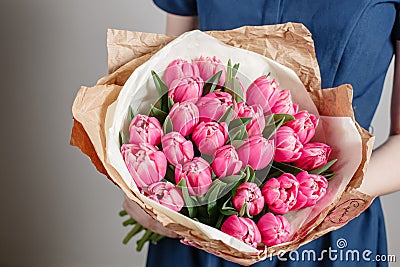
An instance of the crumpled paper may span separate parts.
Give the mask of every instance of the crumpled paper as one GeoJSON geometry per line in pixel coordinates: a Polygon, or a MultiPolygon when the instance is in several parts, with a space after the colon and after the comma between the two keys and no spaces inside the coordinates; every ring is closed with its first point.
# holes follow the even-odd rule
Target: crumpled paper
{"type": "MultiPolygon", "coordinates": [[[[196,232],[188,225],[184,228],[163,214],[157,213],[148,201],[144,200],[142,196],[132,192],[112,166],[108,163],[105,148],[106,141],[105,132],[105,125],[107,110],[116,99],[122,87],[135,69],[146,61],[155,53],[175,38],[163,35],[115,30],[109,30],[107,41],[109,56],[109,75],[100,79],[95,87],[82,87],[79,91],[73,106],[74,125],[71,137],[71,144],[77,146],[90,157],[93,163],[99,171],[105,174],[126,193],[128,197],[139,203],[146,212],[167,227],[184,237],[183,242],[200,248],[231,261],[244,265],[249,265],[282,252],[292,250],[315,239],[328,232],[339,228],[358,215],[369,206],[373,198],[362,193],[356,189],[361,183],[372,151],[373,137],[366,131],[356,124],[363,142],[362,162],[341,197],[335,199],[322,211],[305,224],[296,234],[291,242],[268,248],[267,250],[254,252],[234,250],[231,246],[218,240],[211,240],[206,236],[196,232]]],[[[279,25],[243,27],[235,30],[207,33],[229,45],[249,50],[258,53],[274,60],[292,69],[298,76],[310,94],[320,114],[324,116],[347,116],[354,119],[351,103],[352,97],[351,85],[344,85],[337,88],[321,90],[320,75],[310,32],[302,24],[288,23],[279,25]]]]}

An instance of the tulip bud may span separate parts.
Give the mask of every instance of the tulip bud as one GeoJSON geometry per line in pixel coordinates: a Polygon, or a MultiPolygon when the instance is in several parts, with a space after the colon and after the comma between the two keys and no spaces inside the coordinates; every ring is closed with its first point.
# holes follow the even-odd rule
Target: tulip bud
{"type": "Polygon", "coordinates": [[[122,145],[121,150],[122,155],[126,165],[133,179],[138,187],[141,188],[147,187],[154,183],[161,181],[166,174],[167,162],[166,158],[163,152],[159,151],[153,146],[145,143],[138,144],[126,144],[122,145]]]}
{"type": "Polygon", "coordinates": [[[180,102],[191,101],[195,102],[201,97],[203,89],[204,84],[203,80],[199,77],[185,77],[178,79],[174,80],[171,84],[168,92],[168,96],[175,102],[180,102]]]}
{"type": "Polygon", "coordinates": [[[274,160],[278,162],[292,162],[300,158],[301,154],[301,150],[303,146],[299,139],[297,135],[292,128],[285,126],[281,126],[276,132],[274,136],[276,144],[276,148],[275,153],[274,160]]]}
{"type": "Polygon", "coordinates": [[[215,57],[205,57],[201,56],[196,62],[199,70],[200,76],[205,82],[207,80],[220,71],[222,71],[222,73],[218,83],[219,86],[223,86],[225,82],[225,80],[226,72],[225,67],[219,59],[214,56],[215,57]]]}
{"type": "Polygon", "coordinates": [[[193,145],[191,141],[187,140],[178,132],[171,132],[162,137],[162,143],[163,151],[167,158],[168,162],[175,166],[178,164],[182,164],[193,159],[194,155],[193,145]]]}
{"type": "Polygon", "coordinates": [[[145,192],[145,195],[151,199],[168,208],[177,212],[181,210],[184,205],[184,201],[181,190],[169,182],[156,182],[158,183],[151,184],[145,192]]]}
{"type": "Polygon", "coordinates": [[[251,122],[250,122],[246,125],[246,129],[248,133],[249,136],[260,135],[261,135],[265,127],[265,120],[263,110],[261,106],[257,104],[252,106],[247,105],[243,102],[237,104],[235,112],[237,118],[252,118],[251,122]]]}
{"type": "Polygon", "coordinates": [[[271,109],[275,104],[279,97],[279,93],[278,84],[275,80],[271,80],[269,76],[263,75],[255,80],[248,88],[246,92],[246,100],[248,105],[254,105],[259,104],[262,108],[264,113],[271,113],[271,109]]]}
{"type": "Polygon", "coordinates": [[[296,204],[293,206],[292,210],[299,210],[297,209],[313,206],[326,194],[327,186],[328,188],[328,183],[327,179],[323,176],[314,174],[310,174],[304,171],[296,175],[296,179],[298,180],[299,184],[299,190],[296,204]]]}
{"type": "Polygon", "coordinates": [[[245,168],[248,164],[255,170],[260,170],[264,168],[272,161],[274,153],[274,144],[273,140],[268,140],[260,136],[252,136],[245,140],[244,144],[237,149],[238,154],[239,158],[242,162],[242,167],[245,168]]]}
{"type": "Polygon", "coordinates": [[[199,114],[198,109],[195,104],[189,101],[181,103],[175,103],[172,107],[169,114],[173,127],[173,130],[180,133],[184,136],[186,136],[190,134],[199,121],[199,114]]]}
{"type": "Polygon", "coordinates": [[[214,92],[206,95],[198,100],[196,104],[199,110],[200,121],[208,122],[213,121],[218,121],[225,113],[229,107],[235,105],[230,94],[223,92],[214,92]]]}
{"type": "Polygon", "coordinates": [[[212,163],[212,168],[216,176],[220,178],[238,174],[240,171],[242,164],[242,163],[239,159],[239,157],[234,147],[230,145],[226,145],[217,149],[215,155],[214,159],[212,163]]]}
{"type": "Polygon", "coordinates": [[[276,216],[271,213],[267,213],[261,217],[257,224],[262,238],[262,242],[267,246],[272,246],[280,244],[285,242],[289,240],[290,230],[291,232],[291,227],[287,219],[282,216],[276,216]]]}
{"type": "Polygon", "coordinates": [[[318,122],[318,118],[313,114],[311,114],[306,111],[301,111],[294,115],[295,120],[290,121],[285,124],[287,126],[293,129],[294,131],[298,136],[301,143],[304,144],[308,143],[312,138],[315,134],[315,130],[317,126],[318,122]]]}
{"type": "Polygon", "coordinates": [[[215,151],[219,148],[223,146],[226,142],[228,138],[228,128],[225,122],[220,123],[214,122],[200,122],[194,129],[192,135],[192,139],[201,153],[208,155],[214,155],[215,151]]]}
{"type": "Polygon", "coordinates": [[[301,156],[297,159],[299,160],[294,161],[293,164],[298,167],[305,170],[313,170],[318,168],[326,164],[327,164],[331,151],[331,147],[323,143],[322,143],[312,142],[314,143],[309,143],[305,145],[304,146],[301,150],[301,156]]]}
{"type": "Polygon", "coordinates": [[[299,187],[299,183],[296,178],[296,177],[289,173],[283,173],[280,177],[276,178],[272,178],[267,181],[264,185],[262,189],[262,193],[268,206],[270,210],[278,214],[284,214],[291,210],[296,203],[299,187]]]}
{"type": "Polygon", "coordinates": [[[223,224],[222,223],[221,231],[233,237],[243,241],[245,243],[255,248],[256,248],[261,241],[261,236],[256,224],[250,218],[239,217],[235,215],[231,215],[231,216],[227,218],[223,224]]]}
{"type": "Polygon", "coordinates": [[[149,117],[145,115],[137,114],[132,120],[129,127],[130,143],[133,144],[148,143],[155,146],[159,144],[161,140],[161,137],[163,133],[161,125],[159,121],[154,117],[149,117]]]}
{"type": "Polygon", "coordinates": [[[195,63],[182,59],[176,59],[169,64],[164,74],[164,78],[166,86],[169,88],[171,87],[171,83],[175,80],[180,79],[187,76],[192,77],[199,77],[199,71],[198,67],[195,63]]]}
{"type": "Polygon", "coordinates": [[[259,187],[254,183],[248,182],[240,184],[237,188],[236,194],[232,197],[232,201],[233,205],[237,211],[241,211],[242,208],[246,203],[249,216],[250,215],[257,215],[261,212],[264,207],[264,198],[259,187]]]}
{"type": "Polygon", "coordinates": [[[291,94],[289,90],[278,90],[276,101],[275,103],[271,104],[271,112],[275,114],[287,114],[294,115],[298,110],[298,105],[293,103],[291,98],[291,94]]]}
{"type": "Polygon", "coordinates": [[[186,182],[186,184],[188,191],[188,193],[193,196],[204,195],[210,188],[212,184],[211,171],[210,165],[204,159],[199,157],[195,157],[192,161],[188,161],[182,165],[180,164],[176,165],[175,172],[175,182],[178,184],[183,178],[186,182]]]}

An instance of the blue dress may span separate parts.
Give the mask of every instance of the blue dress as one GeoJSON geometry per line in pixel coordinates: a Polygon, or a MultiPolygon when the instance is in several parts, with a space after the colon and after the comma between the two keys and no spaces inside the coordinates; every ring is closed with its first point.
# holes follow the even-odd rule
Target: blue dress
{"type": "MultiPolygon", "coordinates": [[[[394,52],[394,41],[398,39],[400,24],[397,18],[400,0],[264,0],[154,0],[155,4],[167,12],[178,15],[198,16],[200,30],[225,30],[247,25],[262,25],[295,22],[303,23],[311,32],[315,43],[316,54],[320,68],[323,88],[328,88],[347,83],[352,84],[354,91],[353,105],[357,122],[368,130],[379,101],[386,73],[394,52]]],[[[387,266],[387,262],[375,261],[375,255],[387,255],[386,233],[380,200],[376,199],[368,209],[345,226],[303,246],[295,253],[287,254],[280,259],[274,257],[253,266],[308,266],[387,266]],[[340,251],[346,254],[347,250],[357,250],[360,258],[340,256],[340,251]],[[319,260],[302,256],[305,250],[314,250],[319,260]],[[345,249],[338,242],[343,239],[348,243],[345,249]],[[326,251],[331,249],[331,257],[326,251]],[[295,255],[300,255],[298,260],[295,255]]],[[[180,266],[195,267],[208,267],[237,266],[237,265],[192,247],[180,244],[178,240],[165,238],[156,245],[150,245],[147,262],[148,267],[180,266]]]]}

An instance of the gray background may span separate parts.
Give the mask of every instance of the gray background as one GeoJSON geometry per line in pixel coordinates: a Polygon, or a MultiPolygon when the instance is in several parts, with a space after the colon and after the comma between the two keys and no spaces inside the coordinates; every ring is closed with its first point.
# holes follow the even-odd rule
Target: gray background
{"type": "MultiPolygon", "coordinates": [[[[127,246],[122,245],[121,241],[126,232],[117,213],[121,209],[122,193],[96,171],[88,159],[80,151],[68,145],[72,121],[70,108],[79,85],[93,85],[97,79],[106,74],[106,28],[113,28],[162,33],[165,27],[164,14],[154,6],[150,0],[67,0],[0,0],[1,50],[1,98],[0,113],[2,117],[1,140],[0,235],[0,266],[55,266],[59,267],[104,266],[144,266],[146,252],[136,253],[133,242],[127,246]]],[[[400,241],[396,237],[400,236],[398,225],[400,217],[397,206],[400,201],[400,193],[383,197],[388,233],[390,252],[399,258],[400,241]]],[[[387,111],[390,90],[386,90],[383,99],[381,114],[375,127],[380,144],[386,138],[388,130],[387,111]]]]}

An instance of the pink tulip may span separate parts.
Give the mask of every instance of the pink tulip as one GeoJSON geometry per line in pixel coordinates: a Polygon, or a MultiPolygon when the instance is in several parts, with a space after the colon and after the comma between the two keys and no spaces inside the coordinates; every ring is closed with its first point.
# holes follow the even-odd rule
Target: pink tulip
{"type": "Polygon", "coordinates": [[[168,96],[175,102],[180,102],[191,101],[195,102],[201,97],[203,89],[204,84],[203,80],[199,77],[185,77],[178,79],[174,80],[171,84],[168,92],[168,96]]]}
{"type": "Polygon", "coordinates": [[[207,80],[220,71],[222,71],[222,73],[218,83],[219,86],[223,86],[225,82],[225,80],[226,72],[225,67],[219,59],[214,56],[215,57],[205,57],[201,56],[196,62],[200,73],[200,77],[205,81],[207,80]]]}
{"type": "Polygon", "coordinates": [[[182,192],[176,186],[169,182],[156,182],[158,183],[151,184],[145,192],[145,195],[151,199],[168,208],[177,212],[181,210],[184,205],[184,201],[183,199],[182,192]]]}
{"type": "Polygon", "coordinates": [[[296,177],[289,173],[283,173],[280,177],[276,178],[272,178],[268,180],[265,184],[262,189],[262,193],[269,208],[272,211],[279,214],[284,214],[291,210],[296,203],[298,194],[299,187],[299,183],[296,178],[296,177]]]}
{"type": "Polygon", "coordinates": [[[304,144],[308,143],[314,135],[318,122],[318,118],[313,114],[311,114],[306,111],[301,111],[294,115],[295,120],[290,121],[285,124],[287,126],[291,128],[295,131],[298,136],[301,143],[304,144]]]}
{"type": "Polygon", "coordinates": [[[281,126],[275,133],[274,137],[276,144],[276,148],[275,153],[274,160],[278,162],[292,162],[300,158],[301,154],[301,150],[303,146],[299,139],[299,138],[292,128],[285,126],[281,126]]]}
{"type": "Polygon", "coordinates": [[[301,157],[293,163],[296,166],[302,169],[307,170],[313,170],[318,168],[326,164],[328,161],[331,151],[331,147],[323,143],[313,142],[311,143],[307,143],[301,150],[301,157]]]}
{"type": "Polygon", "coordinates": [[[245,204],[247,204],[247,208],[250,215],[257,215],[261,212],[264,207],[264,198],[259,187],[254,183],[248,182],[240,184],[237,188],[236,194],[232,198],[232,203],[236,210],[240,211],[245,204]]]}
{"type": "Polygon", "coordinates": [[[148,143],[152,145],[157,145],[160,143],[163,132],[160,122],[154,117],[149,117],[145,115],[138,114],[134,117],[129,126],[130,142],[132,144],[148,143]]]}
{"type": "Polygon", "coordinates": [[[265,113],[271,113],[271,109],[275,104],[279,97],[279,93],[278,84],[275,80],[271,80],[269,76],[263,75],[255,80],[248,88],[246,92],[246,100],[249,105],[256,105],[256,104],[260,105],[265,113]]]}
{"type": "Polygon", "coordinates": [[[289,240],[289,236],[291,231],[291,227],[287,219],[282,216],[276,216],[271,213],[267,213],[261,217],[257,224],[262,238],[262,242],[267,246],[272,246],[280,244],[285,242],[289,240]]]}
{"type": "Polygon", "coordinates": [[[235,215],[231,215],[231,216],[227,218],[223,224],[222,223],[221,231],[233,237],[243,241],[245,243],[257,249],[259,243],[261,242],[261,235],[259,231],[255,222],[248,218],[239,217],[235,215]]]}
{"type": "Polygon", "coordinates": [[[200,117],[200,121],[208,122],[213,121],[218,121],[225,113],[229,107],[235,105],[230,94],[223,92],[214,92],[206,95],[198,100],[196,104],[199,110],[200,117]]]}
{"type": "Polygon", "coordinates": [[[200,122],[194,129],[192,135],[192,139],[201,153],[208,155],[213,155],[217,149],[223,146],[226,142],[228,138],[228,125],[224,122],[220,123],[214,122],[200,122]]]}
{"type": "Polygon", "coordinates": [[[180,79],[187,76],[192,77],[199,77],[200,73],[199,72],[198,66],[194,63],[183,59],[176,59],[169,64],[164,74],[164,78],[166,86],[169,88],[171,87],[171,83],[175,80],[180,79]]]}
{"type": "Polygon", "coordinates": [[[180,133],[184,136],[186,136],[190,134],[198,123],[199,121],[199,112],[197,107],[193,102],[188,101],[181,103],[175,103],[172,107],[169,114],[169,118],[172,120],[173,130],[180,133]]]}
{"type": "Polygon", "coordinates": [[[212,168],[216,176],[220,178],[238,174],[240,171],[242,164],[242,163],[239,159],[239,157],[234,147],[230,145],[226,145],[221,147],[216,150],[214,159],[212,163],[212,168]]]}
{"type": "Polygon", "coordinates": [[[194,155],[193,145],[191,141],[187,140],[178,132],[171,132],[162,137],[162,143],[163,151],[169,163],[171,163],[174,167],[178,164],[182,164],[193,159],[194,155]]]}
{"type": "Polygon", "coordinates": [[[199,157],[195,157],[192,161],[188,161],[182,165],[180,164],[176,165],[175,172],[175,180],[178,184],[183,178],[186,182],[187,188],[190,195],[195,196],[200,195],[204,195],[210,188],[212,184],[211,169],[208,163],[204,159],[199,157]]]}
{"type": "Polygon", "coordinates": [[[291,94],[289,90],[278,90],[277,98],[275,103],[271,104],[271,112],[275,114],[287,114],[294,115],[298,110],[298,105],[293,103],[291,98],[291,94]]]}
{"type": "Polygon", "coordinates": [[[138,144],[126,144],[122,145],[121,150],[122,155],[126,165],[133,179],[138,187],[141,188],[147,187],[154,183],[161,181],[166,174],[167,162],[166,158],[163,152],[159,151],[153,146],[145,143],[138,144]]]}
{"type": "Polygon", "coordinates": [[[273,158],[274,152],[274,141],[265,139],[261,136],[252,136],[244,141],[244,144],[237,149],[238,154],[239,158],[242,162],[242,167],[245,168],[248,164],[255,170],[260,170],[266,167],[270,163],[273,158]]]}
{"type": "Polygon", "coordinates": [[[262,107],[258,104],[251,106],[246,105],[246,103],[242,102],[237,104],[235,109],[236,117],[239,118],[252,118],[251,122],[246,125],[246,129],[248,133],[249,136],[260,135],[261,135],[265,127],[265,120],[262,107]]]}
{"type": "Polygon", "coordinates": [[[297,203],[294,205],[292,209],[295,210],[302,208],[313,206],[326,194],[327,186],[328,188],[328,183],[327,179],[323,176],[314,174],[310,174],[305,171],[299,173],[296,177],[299,183],[299,191],[297,199],[297,203]]]}

